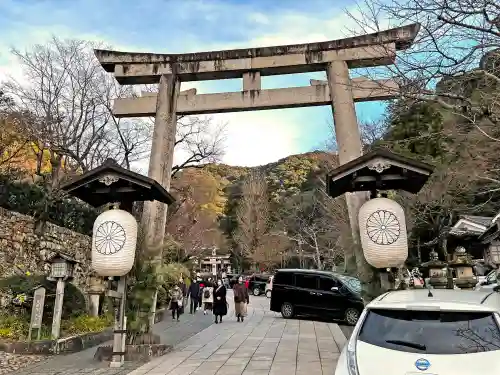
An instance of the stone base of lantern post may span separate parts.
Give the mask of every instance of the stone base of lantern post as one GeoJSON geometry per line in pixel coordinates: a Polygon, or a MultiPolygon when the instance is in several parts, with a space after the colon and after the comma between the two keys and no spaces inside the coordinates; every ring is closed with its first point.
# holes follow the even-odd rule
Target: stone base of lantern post
{"type": "Polygon", "coordinates": [[[394,274],[390,271],[385,270],[381,270],[379,274],[381,285],[381,290],[394,290],[395,288],[395,278],[394,274]]]}
{"type": "Polygon", "coordinates": [[[429,278],[429,282],[432,287],[436,289],[447,289],[448,281],[448,279],[447,278],[443,276],[444,277],[433,277],[429,278]]]}
{"type": "Polygon", "coordinates": [[[108,366],[114,368],[123,366],[125,353],[126,333],[126,318],[125,314],[126,300],[126,275],[119,278],[117,289],[117,293],[120,297],[120,302],[118,311],[117,316],[115,320],[114,337],[113,342],[113,355],[112,360],[108,366]]]}
{"type": "Polygon", "coordinates": [[[466,278],[457,278],[455,281],[455,285],[461,289],[473,289],[477,283],[477,279],[474,277],[468,277],[466,278]]]}

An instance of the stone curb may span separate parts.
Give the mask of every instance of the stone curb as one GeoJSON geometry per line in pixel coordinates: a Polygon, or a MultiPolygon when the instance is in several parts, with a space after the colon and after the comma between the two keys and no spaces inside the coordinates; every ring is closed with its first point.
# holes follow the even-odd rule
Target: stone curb
{"type": "Polygon", "coordinates": [[[8,353],[19,354],[55,355],[62,354],[75,353],[111,340],[113,336],[113,329],[108,329],[101,332],[88,333],[56,340],[45,340],[26,342],[22,341],[14,342],[4,342],[0,341],[0,350],[8,353]]]}

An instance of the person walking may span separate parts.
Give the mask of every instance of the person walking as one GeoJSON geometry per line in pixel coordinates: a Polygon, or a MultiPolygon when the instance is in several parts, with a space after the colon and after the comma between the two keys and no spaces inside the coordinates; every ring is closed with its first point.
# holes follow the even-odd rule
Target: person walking
{"type": "Polygon", "coordinates": [[[179,285],[175,285],[170,291],[170,309],[172,312],[172,319],[179,321],[181,307],[183,302],[183,298],[182,291],[179,285]]]}
{"type": "Polygon", "coordinates": [[[193,314],[197,310],[200,291],[200,285],[198,280],[192,280],[192,281],[188,289],[187,296],[189,297],[190,301],[190,314],[193,314]]]}
{"type": "Polygon", "coordinates": [[[198,309],[201,309],[203,306],[202,301],[203,291],[206,285],[206,282],[200,278],[198,278],[199,285],[198,302],[198,309]]]}
{"type": "Polygon", "coordinates": [[[225,267],[222,271],[222,272],[221,276],[223,284],[226,289],[226,292],[229,287],[229,282],[227,274],[225,267]]]}
{"type": "Polygon", "coordinates": [[[243,322],[246,314],[247,305],[249,302],[249,295],[247,287],[243,284],[243,278],[240,276],[238,279],[238,283],[233,286],[234,300],[235,308],[235,312],[238,322],[243,322]]]}
{"type": "Polygon", "coordinates": [[[215,324],[222,323],[222,317],[227,314],[227,303],[226,298],[227,290],[225,286],[224,287],[223,282],[220,278],[217,282],[217,285],[214,291],[213,313],[215,316],[215,324]]]}
{"type": "Polygon", "coordinates": [[[204,309],[204,315],[206,315],[207,311],[211,311],[213,307],[213,301],[214,303],[213,294],[213,285],[211,281],[211,279],[209,279],[209,280],[203,289],[202,297],[202,301],[204,309]]]}

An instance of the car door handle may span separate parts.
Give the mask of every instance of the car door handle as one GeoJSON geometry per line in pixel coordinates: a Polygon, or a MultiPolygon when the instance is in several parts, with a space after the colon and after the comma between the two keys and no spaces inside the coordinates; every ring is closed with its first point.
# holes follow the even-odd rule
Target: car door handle
{"type": "Polygon", "coordinates": [[[316,293],[314,292],[310,292],[311,295],[316,295],[316,293]]]}
{"type": "Polygon", "coordinates": [[[316,295],[320,296],[324,295],[321,293],[315,293],[316,295]]]}

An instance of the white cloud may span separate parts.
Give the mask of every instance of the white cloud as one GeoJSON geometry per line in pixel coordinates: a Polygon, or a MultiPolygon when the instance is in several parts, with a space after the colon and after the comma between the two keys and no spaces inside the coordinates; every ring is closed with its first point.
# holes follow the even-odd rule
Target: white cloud
{"type": "MultiPolygon", "coordinates": [[[[301,119],[294,116],[293,111],[268,111],[222,114],[215,116],[214,120],[227,123],[226,154],[223,160],[224,163],[250,166],[268,163],[300,151],[300,135],[305,133],[301,119]]],[[[237,48],[302,43],[338,39],[346,36],[346,29],[353,29],[355,24],[338,6],[329,10],[321,9],[314,15],[284,11],[279,14],[267,14],[256,12],[248,12],[248,19],[255,27],[249,40],[236,43],[215,42],[210,44],[193,42],[185,47],[187,51],[237,48]]],[[[71,24],[60,25],[42,29],[23,26],[4,35],[0,44],[0,80],[10,74],[18,78],[22,76],[17,64],[8,53],[11,45],[21,49],[26,48],[33,44],[46,42],[51,35],[96,40],[113,45],[113,48],[121,50],[147,50],[146,44],[140,46],[120,45],[96,29],[95,34],[83,34],[71,29],[71,24]]],[[[210,87],[210,83],[201,83],[192,82],[183,84],[183,89],[194,87],[205,93],[210,87]]],[[[212,12],[225,11],[222,6],[220,9],[211,9],[212,12]]],[[[147,170],[142,167],[148,164],[143,162],[140,169],[147,170]]],[[[323,117],[317,121],[324,121],[323,117]]]]}

